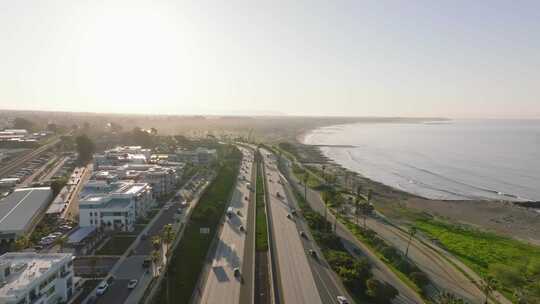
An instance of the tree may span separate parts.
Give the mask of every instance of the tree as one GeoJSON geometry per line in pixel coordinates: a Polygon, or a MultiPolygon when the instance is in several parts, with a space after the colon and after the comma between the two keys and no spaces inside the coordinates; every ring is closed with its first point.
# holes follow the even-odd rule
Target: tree
{"type": "Polygon", "coordinates": [[[59,252],[63,252],[64,247],[67,242],[67,237],[63,236],[61,236],[55,240],[55,245],[59,246],[59,252]]]}
{"type": "MultiPolygon", "coordinates": [[[[325,207],[325,212],[324,217],[325,221],[324,222],[325,226],[327,226],[328,220],[327,222],[328,205],[331,199],[331,192],[327,190],[326,189],[323,193],[323,200],[325,207]]],[[[327,227],[325,227],[326,230],[327,227]]]]}
{"type": "Polygon", "coordinates": [[[368,229],[367,228],[366,220],[368,215],[373,211],[373,206],[370,204],[366,202],[359,205],[360,211],[360,214],[361,212],[363,218],[363,222],[364,230],[368,229]]]}
{"type": "Polygon", "coordinates": [[[390,302],[393,299],[399,294],[396,288],[387,283],[379,281],[375,279],[371,278],[372,279],[367,280],[366,284],[367,288],[367,295],[373,298],[373,300],[377,303],[385,304],[390,302]]]}
{"type": "Polygon", "coordinates": [[[36,130],[36,128],[35,124],[31,121],[24,118],[18,117],[14,119],[13,126],[14,129],[24,129],[30,132],[36,130]]]}
{"type": "Polygon", "coordinates": [[[490,295],[496,290],[498,282],[497,281],[494,277],[490,276],[486,276],[486,278],[482,281],[480,283],[481,288],[484,293],[485,297],[485,304],[488,304],[488,300],[490,295]]]}
{"type": "Polygon", "coordinates": [[[136,145],[144,147],[149,148],[154,146],[154,139],[152,135],[148,132],[145,131],[138,127],[135,127],[132,131],[130,135],[131,135],[131,141],[136,145]]]}
{"type": "Polygon", "coordinates": [[[46,129],[49,131],[56,133],[58,130],[58,126],[54,123],[48,123],[46,129]]]}
{"type": "Polygon", "coordinates": [[[440,304],[465,304],[465,302],[461,299],[458,298],[454,295],[448,292],[442,292],[441,294],[440,292],[437,298],[437,303],[440,304]]]}
{"type": "Polygon", "coordinates": [[[22,236],[15,241],[15,248],[18,252],[19,251],[23,250],[30,246],[30,238],[29,240],[28,236],[25,235],[23,236],[22,236]]]}
{"type": "Polygon", "coordinates": [[[309,173],[307,172],[306,171],[303,177],[304,189],[304,199],[306,200],[306,204],[308,200],[307,197],[307,184],[309,180],[309,173]]]}
{"type": "Polygon", "coordinates": [[[408,241],[406,250],[405,255],[407,258],[408,254],[409,248],[412,241],[417,232],[417,228],[414,226],[413,226],[409,228],[409,239],[408,241]]]}
{"type": "Polygon", "coordinates": [[[419,271],[415,272],[412,272],[410,275],[411,280],[418,286],[421,288],[422,288],[430,283],[429,279],[425,273],[419,271]]]}
{"type": "Polygon", "coordinates": [[[360,209],[359,208],[361,192],[362,188],[360,184],[359,183],[356,187],[354,205],[355,203],[355,210],[356,224],[358,224],[358,217],[360,209]]]}
{"type": "Polygon", "coordinates": [[[67,180],[65,177],[61,177],[52,181],[50,186],[53,194],[53,197],[56,197],[60,192],[63,187],[67,184],[67,180]]]}
{"type": "Polygon", "coordinates": [[[368,192],[366,197],[367,203],[371,203],[372,197],[372,189],[368,189],[368,192]]]}
{"type": "Polygon", "coordinates": [[[152,263],[153,275],[154,277],[158,275],[158,271],[159,265],[161,259],[161,255],[159,251],[157,250],[153,250],[151,253],[151,259],[152,263]]]}
{"type": "Polygon", "coordinates": [[[161,237],[166,247],[166,255],[168,256],[170,255],[169,248],[170,250],[170,245],[174,240],[175,234],[174,236],[173,226],[170,224],[168,224],[164,226],[162,233],[162,237],[161,237]]]}
{"type": "Polygon", "coordinates": [[[76,140],[76,146],[79,157],[79,160],[83,163],[88,163],[92,158],[93,154],[95,151],[95,146],[94,142],[86,135],[84,133],[83,135],[77,136],[75,142],[76,140]]]}

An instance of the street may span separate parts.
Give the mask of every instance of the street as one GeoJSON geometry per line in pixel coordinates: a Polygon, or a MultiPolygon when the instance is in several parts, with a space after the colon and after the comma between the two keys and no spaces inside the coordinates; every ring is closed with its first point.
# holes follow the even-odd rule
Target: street
{"type": "MultiPolygon", "coordinates": [[[[269,219],[269,225],[273,232],[274,242],[271,246],[275,246],[275,250],[274,263],[277,263],[278,274],[273,274],[278,276],[281,285],[273,288],[279,288],[283,303],[308,303],[312,304],[323,303],[312,271],[308,259],[312,259],[312,257],[308,257],[297,228],[295,221],[290,214],[291,210],[291,206],[286,196],[283,188],[281,184],[277,182],[280,178],[275,165],[274,159],[267,150],[261,149],[264,159],[269,202],[268,201],[269,219]]],[[[332,300],[324,303],[331,303],[336,300],[332,300]]]]}
{"type": "MultiPolygon", "coordinates": [[[[252,280],[252,275],[251,271],[244,272],[244,269],[251,269],[250,265],[245,265],[245,250],[247,235],[247,230],[254,230],[255,226],[247,226],[247,219],[250,214],[248,208],[250,204],[251,192],[247,184],[252,180],[252,168],[254,156],[252,150],[240,147],[243,156],[240,170],[236,184],[229,206],[233,212],[227,214],[219,235],[218,243],[211,264],[204,268],[206,277],[202,290],[202,295],[198,300],[199,303],[213,303],[236,304],[240,302],[241,286],[247,282],[252,280]],[[235,267],[240,270],[239,276],[235,276],[234,271],[235,267]]],[[[253,252],[247,252],[247,254],[253,255],[253,252]]]]}

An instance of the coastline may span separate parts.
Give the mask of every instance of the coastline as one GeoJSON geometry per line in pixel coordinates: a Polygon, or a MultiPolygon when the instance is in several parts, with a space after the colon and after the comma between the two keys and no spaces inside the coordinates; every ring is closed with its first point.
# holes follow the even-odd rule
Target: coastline
{"type": "MultiPolygon", "coordinates": [[[[380,209],[384,214],[399,222],[410,223],[411,219],[409,212],[421,213],[453,222],[472,226],[480,229],[494,232],[540,246],[540,209],[535,208],[538,204],[533,202],[525,204],[514,202],[488,199],[468,200],[434,199],[427,198],[417,194],[411,193],[371,179],[358,172],[351,171],[338,164],[335,160],[328,158],[317,145],[305,144],[306,137],[318,128],[310,129],[306,130],[297,135],[295,144],[311,150],[315,149],[329,161],[325,164],[328,170],[336,170],[336,173],[343,175],[345,173],[353,175],[357,178],[363,189],[373,189],[375,198],[380,209]]],[[[315,162],[311,165],[316,166],[320,165],[315,162]]]]}

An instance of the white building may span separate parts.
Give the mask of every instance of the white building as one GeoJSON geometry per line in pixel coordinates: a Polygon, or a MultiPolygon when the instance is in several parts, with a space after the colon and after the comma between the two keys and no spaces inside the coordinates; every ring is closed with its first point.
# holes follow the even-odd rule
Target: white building
{"type": "Polygon", "coordinates": [[[94,162],[96,169],[98,169],[103,166],[117,166],[122,165],[127,163],[136,164],[146,164],[150,158],[151,154],[151,149],[144,149],[139,146],[120,146],[113,149],[107,150],[102,154],[94,154],[94,162]]]}
{"type": "Polygon", "coordinates": [[[81,198],[79,201],[79,226],[84,227],[92,226],[109,230],[133,231],[136,219],[146,216],[150,208],[154,205],[155,201],[152,196],[152,191],[151,186],[147,183],[120,182],[110,183],[103,181],[90,181],[81,192],[81,198]]]}
{"type": "Polygon", "coordinates": [[[25,188],[15,189],[10,195],[5,198],[0,200],[0,240],[8,242],[28,233],[36,225],[40,215],[46,210],[52,199],[52,191],[50,187],[37,187],[35,188],[25,188]]]}
{"type": "Polygon", "coordinates": [[[2,282],[0,289],[0,303],[11,304],[45,304],[63,302],[67,303],[75,292],[74,287],[74,276],[72,264],[73,254],[56,253],[58,254],[40,254],[32,252],[18,252],[14,253],[6,253],[0,257],[0,282],[2,282]]]}
{"type": "Polygon", "coordinates": [[[178,169],[149,164],[127,164],[120,166],[102,166],[102,170],[94,173],[93,178],[95,181],[93,186],[92,184],[92,180],[87,184],[88,188],[94,187],[103,188],[110,188],[112,184],[117,181],[131,181],[150,184],[154,198],[158,198],[164,195],[172,193],[175,189],[176,184],[180,174],[180,170],[178,169]],[[107,186],[106,181],[110,183],[107,186]]]}
{"type": "Polygon", "coordinates": [[[176,152],[179,160],[187,163],[191,163],[200,165],[204,165],[208,164],[217,159],[217,151],[214,149],[208,149],[200,147],[194,150],[190,150],[178,149],[176,152]]]}

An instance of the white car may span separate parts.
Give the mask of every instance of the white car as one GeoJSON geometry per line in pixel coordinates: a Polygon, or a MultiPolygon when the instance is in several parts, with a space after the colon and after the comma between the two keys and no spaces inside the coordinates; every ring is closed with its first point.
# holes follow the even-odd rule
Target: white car
{"type": "Polygon", "coordinates": [[[97,295],[103,295],[107,290],[109,286],[107,282],[106,281],[102,281],[98,286],[96,292],[97,295]]]}
{"type": "Polygon", "coordinates": [[[349,304],[348,299],[343,296],[337,296],[337,300],[339,304],[349,304]]]}
{"type": "Polygon", "coordinates": [[[134,279],[132,280],[130,280],[127,286],[128,289],[134,289],[138,283],[138,280],[134,279]]]}

